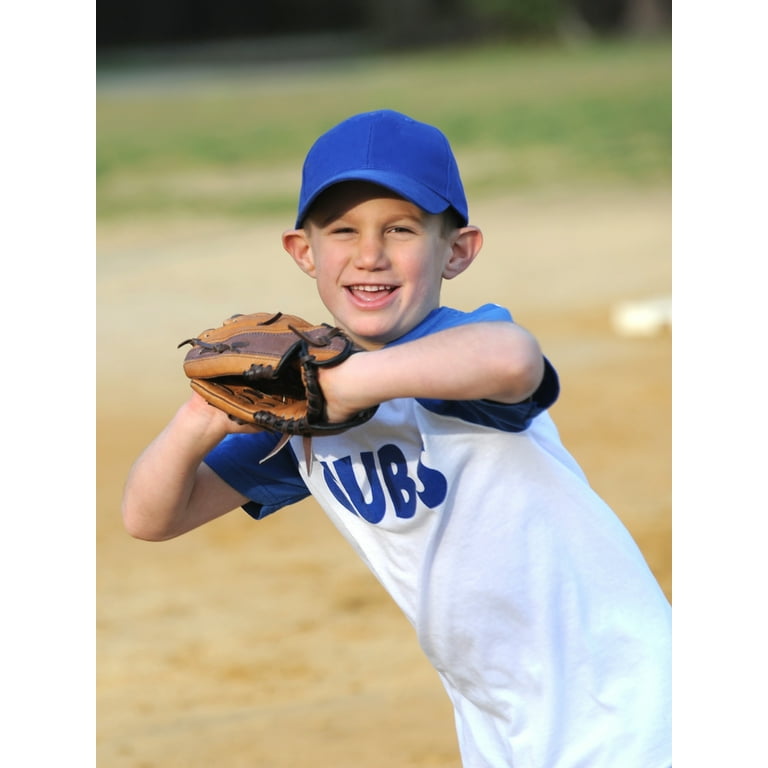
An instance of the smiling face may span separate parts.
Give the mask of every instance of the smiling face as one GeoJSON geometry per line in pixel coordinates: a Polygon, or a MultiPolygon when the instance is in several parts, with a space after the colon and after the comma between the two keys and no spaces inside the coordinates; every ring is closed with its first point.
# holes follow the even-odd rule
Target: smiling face
{"type": "Polygon", "coordinates": [[[338,325],[360,344],[369,349],[380,347],[410,331],[439,305],[442,278],[450,279],[466,269],[474,258],[482,242],[480,231],[476,227],[448,228],[442,215],[430,215],[412,203],[378,186],[362,182],[346,182],[330,188],[315,203],[303,229],[286,232],[283,236],[284,246],[303,271],[316,279],[320,297],[338,325]]]}

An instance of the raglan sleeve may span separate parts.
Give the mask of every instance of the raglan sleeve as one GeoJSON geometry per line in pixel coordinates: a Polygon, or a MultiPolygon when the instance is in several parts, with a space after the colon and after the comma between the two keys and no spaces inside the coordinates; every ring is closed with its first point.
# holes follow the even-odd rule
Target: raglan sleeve
{"type": "MultiPolygon", "coordinates": [[[[550,361],[544,356],[544,375],[538,388],[530,397],[521,403],[507,404],[486,400],[458,401],[419,399],[418,402],[427,409],[438,414],[455,417],[473,423],[510,432],[524,432],[536,417],[551,407],[556,401],[560,392],[559,378],[556,370],[550,361]]],[[[421,335],[425,335],[449,328],[470,323],[499,321],[514,322],[512,315],[506,308],[495,304],[486,304],[471,312],[466,313],[446,308],[442,308],[430,315],[420,329],[421,335]]]]}
{"type": "Polygon", "coordinates": [[[260,463],[273,450],[281,435],[267,432],[249,434],[239,433],[229,435],[204,458],[204,462],[224,481],[250,500],[242,507],[252,518],[261,519],[284,507],[297,502],[311,495],[299,473],[297,460],[289,444],[272,457],[260,463]]]}

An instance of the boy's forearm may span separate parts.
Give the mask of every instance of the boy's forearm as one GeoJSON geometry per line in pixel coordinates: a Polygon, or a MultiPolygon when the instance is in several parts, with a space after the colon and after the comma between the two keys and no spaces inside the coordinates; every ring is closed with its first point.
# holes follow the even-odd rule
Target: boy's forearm
{"type": "Polygon", "coordinates": [[[417,397],[454,400],[487,399],[511,403],[523,401],[535,391],[541,382],[544,369],[542,353],[536,340],[524,329],[512,323],[493,322],[467,325],[443,331],[415,341],[353,356],[336,370],[330,369],[321,375],[320,383],[329,402],[329,416],[333,417],[336,408],[361,409],[384,401],[401,397],[417,397]]]}
{"type": "Polygon", "coordinates": [[[187,401],[165,428],[142,453],[129,472],[123,495],[122,512],[124,524],[129,533],[137,538],[160,540],[173,537],[199,524],[187,519],[198,470],[203,458],[227,434],[223,423],[213,409],[207,410],[187,401]]]}

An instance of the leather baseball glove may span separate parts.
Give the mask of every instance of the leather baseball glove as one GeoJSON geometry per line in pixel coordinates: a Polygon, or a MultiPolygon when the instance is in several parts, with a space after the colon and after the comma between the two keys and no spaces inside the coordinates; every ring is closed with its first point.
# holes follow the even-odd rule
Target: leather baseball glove
{"type": "Polygon", "coordinates": [[[328,423],[325,414],[325,399],[318,383],[318,368],[339,365],[352,354],[363,350],[352,342],[341,330],[326,324],[315,325],[297,316],[279,313],[235,314],[217,328],[206,330],[197,337],[184,340],[177,346],[192,345],[185,358],[183,366],[192,388],[213,406],[225,412],[233,419],[288,436],[301,435],[308,437],[337,434],[368,421],[377,410],[377,406],[362,411],[343,423],[328,423]]]}

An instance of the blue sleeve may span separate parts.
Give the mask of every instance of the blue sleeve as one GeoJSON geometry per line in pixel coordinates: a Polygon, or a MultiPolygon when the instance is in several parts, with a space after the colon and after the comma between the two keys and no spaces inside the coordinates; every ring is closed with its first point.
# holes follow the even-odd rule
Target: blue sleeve
{"type": "Polygon", "coordinates": [[[434,310],[417,326],[409,332],[390,344],[392,346],[422,338],[440,331],[470,323],[498,321],[514,322],[510,313],[505,307],[494,304],[485,304],[469,313],[447,307],[440,307],[434,310]]]}
{"type": "MultiPolygon", "coordinates": [[[[544,376],[536,392],[524,402],[513,404],[505,404],[486,400],[458,401],[419,399],[419,403],[428,410],[441,415],[452,416],[468,422],[511,432],[521,432],[527,429],[533,419],[554,404],[560,391],[558,374],[550,361],[544,358],[544,376]]],[[[417,339],[439,331],[469,323],[496,321],[514,322],[507,309],[495,304],[485,304],[469,314],[446,307],[437,308],[416,328],[392,344],[397,344],[417,339]]]]}
{"type": "Polygon", "coordinates": [[[418,399],[418,401],[424,408],[438,414],[455,417],[467,422],[510,432],[522,432],[529,427],[533,419],[553,404],[559,395],[559,381],[556,371],[548,360],[544,358],[545,372],[540,386],[532,396],[520,403],[510,404],[500,403],[488,400],[458,401],[418,399]]]}
{"type": "Polygon", "coordinates": [[[260,519],[282,508],[309,496],[309,492],[298,471],[297,460],[289,444],[261,465],[261,460],[270,453],[280,439],[280,435],[265,432],[250,434],[230,434],[204,458],[204,462],[224,481],[251,500],[243,505],[243,509],[254,518],[260,519]]]}

